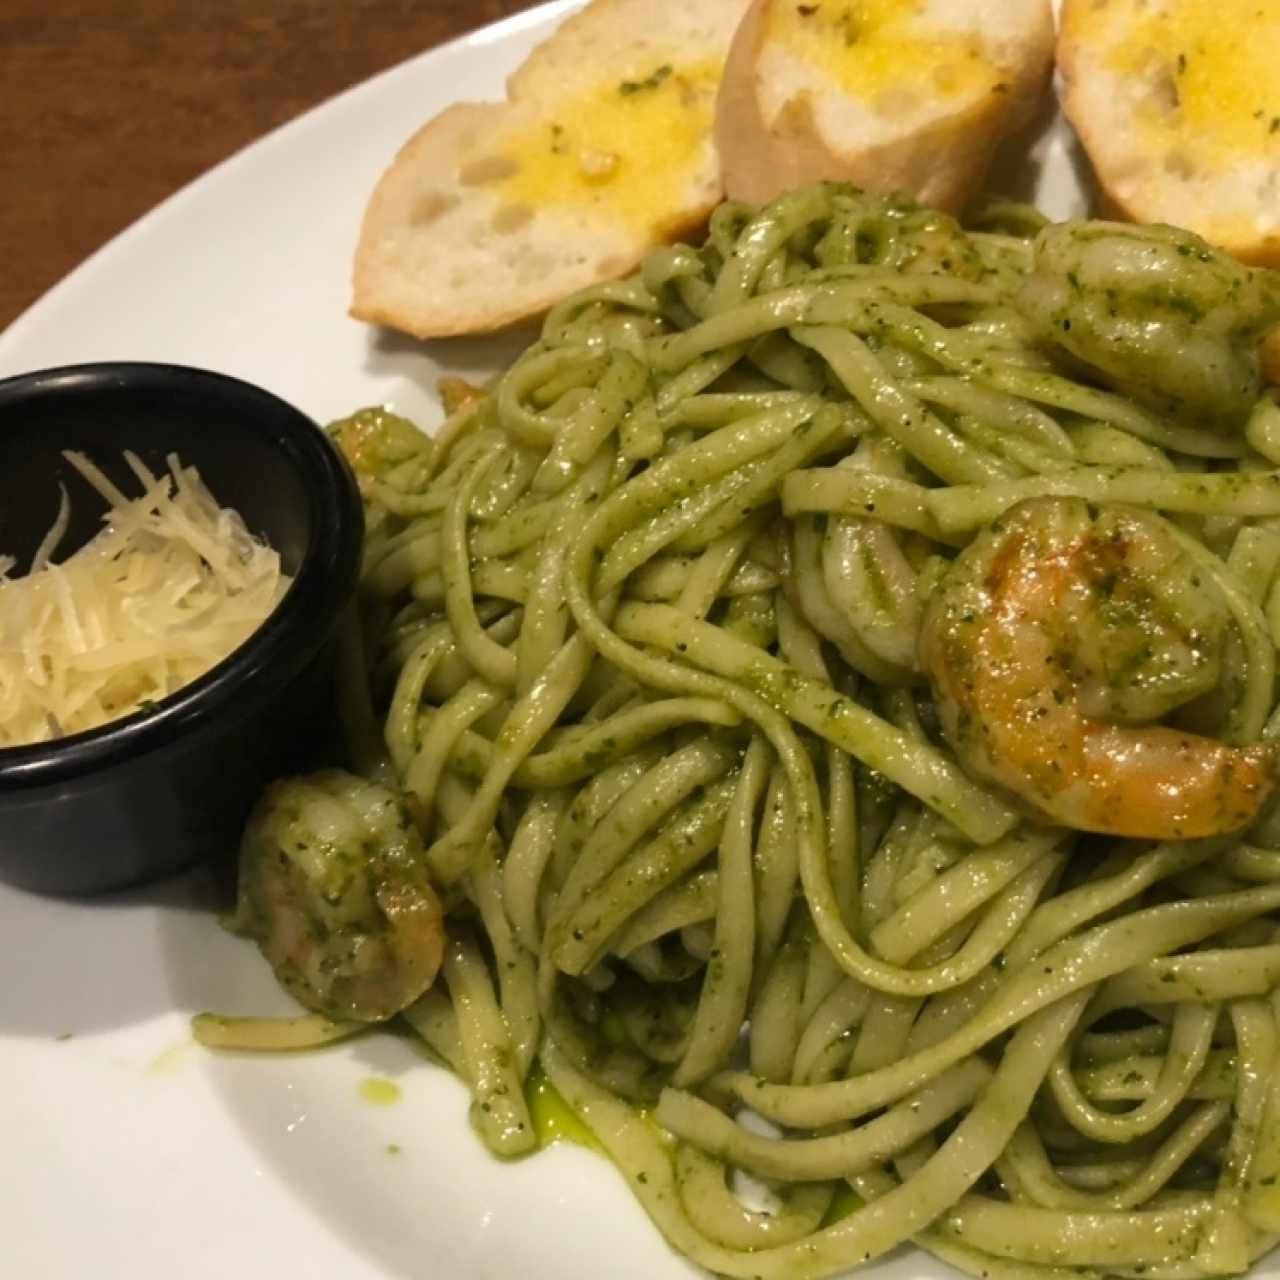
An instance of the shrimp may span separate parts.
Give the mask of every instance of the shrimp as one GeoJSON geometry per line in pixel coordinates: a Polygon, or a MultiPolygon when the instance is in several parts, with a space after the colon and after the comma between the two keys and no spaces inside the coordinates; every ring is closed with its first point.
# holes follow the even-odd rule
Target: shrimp
{"type": "Polygon", "coordinates": [[[1272,272],[1249,269],[1190,232],[1165,226],[1140,227],[1099,221],[1052,224],[1042,229],[1035,243],[1033,268],[1016,302],[1041,339],[1094,369],[1108,384],[1159,411],[1228,434],[1239,430],[1261,390],[1259,342],[1264,330],[1280,320],[1280,288],[1272,272]]]}
{"type": "Polygon", "coordinates": [[[306,777],[279,780],[269,787],[251,815],[241,844],[239,890],[235,927],[255,938],[282,985],[304,1005],[335,1020],[381,1021],[418,999],[434,981],[442,960],[445,939],[442,903],[428,879],[423,845],[397,794],[380,785],[332,768],[306,777]]]}
{"type": "Polygon", "coordinates": [[[1020,797],[1044,820],[1089,831],[1157,840],[1204,837],[1249,826],[1275,784],[1275,757],[1268,745],[1236,746],[1154,721],[1211,694],[1218,684],[1229,621],[1222,602],[1160,516],[1119,505],[1091,509],[1081,500],[1050,498],[1022,502],[981,533],[958,557],[925,607],[920,634],[920,660],[933,685],[944,733],[967,771],[1020,797]]]}

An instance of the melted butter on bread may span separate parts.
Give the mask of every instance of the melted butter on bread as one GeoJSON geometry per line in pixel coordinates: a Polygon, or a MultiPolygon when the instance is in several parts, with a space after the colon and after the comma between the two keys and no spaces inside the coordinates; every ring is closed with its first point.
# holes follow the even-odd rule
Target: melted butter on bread
{"type": "MultiPolygon", "coordinates": [[[[1207,162],[1229,162],[1236,155],[1253,156],[1280,145],[1280,9],[1256,0],[1166,0],[1126,28],[1109,53],[1108,64],[1118,74],[1142,77],[1151,83],[1151,91],[1135,118],[1140,127],[1156,136],[1186,133],[1207,162]]],[[[1077,38],[1108,21],[1108,6],[1074,9],[1072,34],[1077,38]]]]}
{"type": "Polygon", "coordinates": [[[916,0],[812,0],[808,2],[776,4],[769,11],[765,36],[826,73],[848,93],[870,101],[907,90],[945,97],[991,90],[1000,78],[999,69],[990,61],[979,38],[973,34],[927,30],[917,21],[925,7],[916,0]]]}
{"type": "Polygon", "coordinates": [[[660,59],[611,78],[559,104],[549,119],[504,139],[493,172],[493,190],[511,211],[534,207],[564,207],[598,211],[601,217],[642,230],[660,229],[676,206],[688,164],[708,145],[721,66],[711,59],[685,65],[660,59]]]}

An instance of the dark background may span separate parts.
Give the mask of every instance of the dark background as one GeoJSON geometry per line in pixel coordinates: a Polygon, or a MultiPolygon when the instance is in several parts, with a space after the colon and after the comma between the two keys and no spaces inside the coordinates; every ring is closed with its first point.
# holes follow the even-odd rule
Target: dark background
{"type": "Polygon", "coordinates": [[[0,0],[0,330],[85,257],[173,191],[264,133],[356,82],[466,31],[532,6],[535,0],[0,0]]]}

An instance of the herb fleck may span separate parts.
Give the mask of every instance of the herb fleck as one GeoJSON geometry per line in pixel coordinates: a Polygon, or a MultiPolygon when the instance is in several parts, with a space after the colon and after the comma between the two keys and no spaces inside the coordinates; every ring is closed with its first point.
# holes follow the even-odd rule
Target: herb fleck
{"type": "Polygon", "coordinates": [[[645,79],[637,81],[622,81],[619,87],[620,93],[624,96],[629,96],[641,92],[658,88],[665,80],[671,76],[673,69],[670,64],[663,64],[645,79]]]}

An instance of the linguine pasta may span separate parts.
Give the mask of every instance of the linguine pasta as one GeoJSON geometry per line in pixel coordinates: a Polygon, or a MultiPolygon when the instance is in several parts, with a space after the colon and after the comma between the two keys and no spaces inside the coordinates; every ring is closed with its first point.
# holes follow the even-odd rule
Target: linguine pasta
{"type": "MultiPolygon", "coordinates": [[[[443,978],[401,1015],[472,1089],[475,1128],[499,1155],[535,1146],[526,1086],[542,1072],[590,1129],[673,1247],[713,1273],[778,1280],[834,1275],[911,1240],[972,1275],[1020,1280],[1116,1275],[1171,1280],[1243,1272],[1280,1233],[1280,1001],[1280,831],[1264,789],[1224,829],[1195,839],[1143,838],[1073,825],[974,768],[921,653],[921,631],[990,523],[1029,499],[1136,508],[1203,609],[1195,627],[1152,586],[1137,614],[1142,567],[1123,562],[1072,628],[1110,660],[1135,624],[1150,641],[1096,697],[1128,699],[1116,733],[1133,742],[1148,730],[1133,701],[1156,696],[1192,752],[1211,742],[1270,768],[1280,614],[1280,412],[1259,385],[1255,338],[1280,315],[1276,286],[1180,232],[1089,224],[1048,227],[1027,209],[992,204],[966,229],[941,215],[829,184],[796,192],[761,210],[722,205],[703,247],[659,249],[634,279],[594,288],[551,311],[538,342],[429,441],[377,410],[336,427],[366,490],[363,651],[349,727],[365,772],[391,779],[405,796],[448,911],[443,978]],[[739,1171],[771,1189],[764,1210],[735,1195],[739,1171]],[[1186,669],[1150,666],[1179,642],[1186,669]]],[[[1073,668],[1057,683],[1069,700],[1086,681],[1073,668]]],[[[1138,794],[1133,823],[1164,801],[1138,794]]]]}

